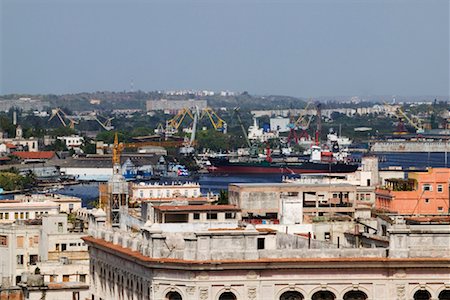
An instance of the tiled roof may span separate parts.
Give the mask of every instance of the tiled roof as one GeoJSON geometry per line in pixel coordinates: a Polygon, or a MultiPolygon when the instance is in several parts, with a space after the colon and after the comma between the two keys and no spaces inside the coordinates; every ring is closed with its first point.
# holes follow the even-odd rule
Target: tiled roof
{"type": "Polygon", "coordinates": [[[55,152],[53,151],[40,151],[36,152],[22,151],[15,151],[17,152],[13,152],[12,154],[22,159],[50,159],[54,157],[55,156],[55,152]]]}

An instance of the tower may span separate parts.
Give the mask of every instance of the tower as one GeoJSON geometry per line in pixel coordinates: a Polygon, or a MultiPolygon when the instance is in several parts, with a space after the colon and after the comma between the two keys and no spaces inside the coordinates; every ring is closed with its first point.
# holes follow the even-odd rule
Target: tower
{"type": "Polygon", "coordinates": [[[23,136],[23,131],[20,125],[19,124],[16,128],[16,139],[21,139],[23,136]]]}
{"type": "Polygon", "coordinates": [[[106,211],[106,222],[108,226],[119,228],[121,227],[121,215],[128,213],[128,189],[129,191],[128,184],[121,173],[120,154],[122,145],[118,143],[118,138],[116,132],[113,149],[113,174],[110,180],[100,188],[100,200],[102,208],[106,211]]]}

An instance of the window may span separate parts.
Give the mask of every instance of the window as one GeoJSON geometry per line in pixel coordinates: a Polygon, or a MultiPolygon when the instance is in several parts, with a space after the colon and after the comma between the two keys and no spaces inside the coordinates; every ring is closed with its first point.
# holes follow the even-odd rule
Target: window
{"type": "Polygon", "coordinates": [[[217,220],[217,213],[208,213],[207,215],[207,219],[210,220],[217,220]]]}
{"type": "Polygon", "coordinates": [[[432,187],[431,184],[423,184],[423,191],[432,191],[432,187]]]}
{"type": "Polygon", "coordinates": [[[23,248],[24,246],[24,237],[22,236],[17,236],[16,240],[17,242],[17,248],[23,248]]]}
{"type": "Polygon", "coordinates": [[[58,222],[58,231],[59,233],[63,233],[63,223],[62,222],[58,222]]]}
{"type": "Polygon", "coordinates": [[[55,250],[58,251],[60,251],[60,245],[58,242],[55,246],[55,250]]]}
{"type": "Polygon", "coordinates": [[[63,282],[69,282],[70,280],[70,275],[63,275],[63,282]]]}
{"type": "Polygon", "coordinates": [[[17,265],[22,266],[24,262],[24,256],[22,255],[17,255],[17,265]]]}
{"type": "Polygon", "coordinates": [[[3,219],[3,213],[0,213],[0,220],[3,219]]]}
{"type": "Polygon", "coordinates": [[[24,213],[22,212],[20,212],[20,219],[23,220],[24,218],[24,213]]]}
{"type": "Polygon", "coordinates": [[[76,247],[77,245],[77,243],[70,243],[69,246],[72,247],[76,247]]]}
{"type": "Polygon", "coordinates": [[[331,235],[330,232],[324,232],[324,239],[328,241],[329,240],[331,239],[331,235]]]}
{"type": "Polygon", "coordinates": [[[166,197],[170,197],[170,190],[166,190],[166,197]]]}
{"type": "Polygon", "coordinates": [[[14,220],[18,220],[19,218],[19,214],[20,213],[16,212],[14,214],[14,220]]]}
{"type": "Polygon", "coordinates": [[[0,246],[7,246],[8,244],[8,237],[3,235],[0,235],[0,246]]]}
{"type": "Polygon", "coordinates": [[[67,249],[67,244],[63,243],[65,244],[61,244],[61,251],[66,251],[67,249]]]}
{"type": "Polygon", "coordinates": [[[387,226],[385,225],[381,225],[382,232],[382,236],[387,236],[387,226]]]}
{"type": "Polygon", "coordinates": [[[425,200],[425,203],[429,203],[429,199],[427,197],[425,200]]]}
{"type": "Polygon", "coordinates": [[[228,219],[235,219],[235,213],[229,212],[227,213],[225,213],[225,218],[228,219]]]}
{"type": "Polygon", "coordinates": [[[25,219],[27,219],[28,221],[29,217],[29,212],[26,212],[25,215],[25,219]]]}
{"type": "Polygon", "coordinates": [[[144,194],[143,190],[140,190],[139,195],[140,198],[144,198],[144,194]]]}
{"type": "Polygon", "coordinates": [[[444,211],[443,210],[443,207],[441,206],[440,206],[436,209],[440,212],[444,211]]]}
{"type": "Polygon", "coordinates": [[[86,275],[84,274],[80,274],[80,276],[79,281],[82,282],[86,282],[86,275]]]}
{"type": "Polygon", "coordinates": [[[194,221],[195,220],[199,220],[200,218],[200,214],[198,213],[194,213],[193,216],[194,221]]]}
{"type": "Polygon", "coordinates": [[[265,238],[258,238],[257,241],[257,248],[258,250],[265,249],[265,238]]]}
{"type": "Polygon", "coordinates": [[[36,265],[36,264],[38,260],[38,255],[30,255],[29,260],[29,264],[32,265],[36,265]]]}
{"type": "Polygon", "coordinates": [[[57,281],[57,275],[50,275],[50,282],[54,282],[57,281]]]}
{"type": "Polygon", "coordinates": [[[443,191],[443,185],[442,184],[438,184],[437,187],[437,192],[442,193],[443,191]]]}
{"type": "Polygon", "coordinates": [[[5,219],[8,220],[9,220],[9,214],[7,211],[5,214],[5,219]]]}

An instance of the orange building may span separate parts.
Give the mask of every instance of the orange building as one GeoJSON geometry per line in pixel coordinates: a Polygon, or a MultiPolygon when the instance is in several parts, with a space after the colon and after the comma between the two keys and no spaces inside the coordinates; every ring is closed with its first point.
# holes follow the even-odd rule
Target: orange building
{"type": "Polygon", "coordinates": [[[430,168],[425,172],[413,172],[409,173],[408,178],[410,182],[414,182],[412,190],[402,191],[377,191],[376,208],[402,214],[446,214],[450,212],[449,207],[450,200],[449,195],[450,168],[430,168]]]}

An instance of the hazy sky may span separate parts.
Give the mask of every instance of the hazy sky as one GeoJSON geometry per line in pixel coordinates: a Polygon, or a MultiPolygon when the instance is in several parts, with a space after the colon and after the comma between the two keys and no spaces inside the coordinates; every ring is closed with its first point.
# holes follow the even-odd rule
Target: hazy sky
{"type": "Polygon", "coordinates": [[[449,0],[296,0],[288,1],[224,0],[220,1],[166,0],[103,0],[0,0],[1,37],[0,94],[17,93],[59,93],[110,90],[116,91],[129,90],[133,80],[135,89],[151,90],[196,89],[247,91],[256,94],[279,94],[299,96],[360,95],[376,94],[391,95],[449,95],[449,0]]]}

